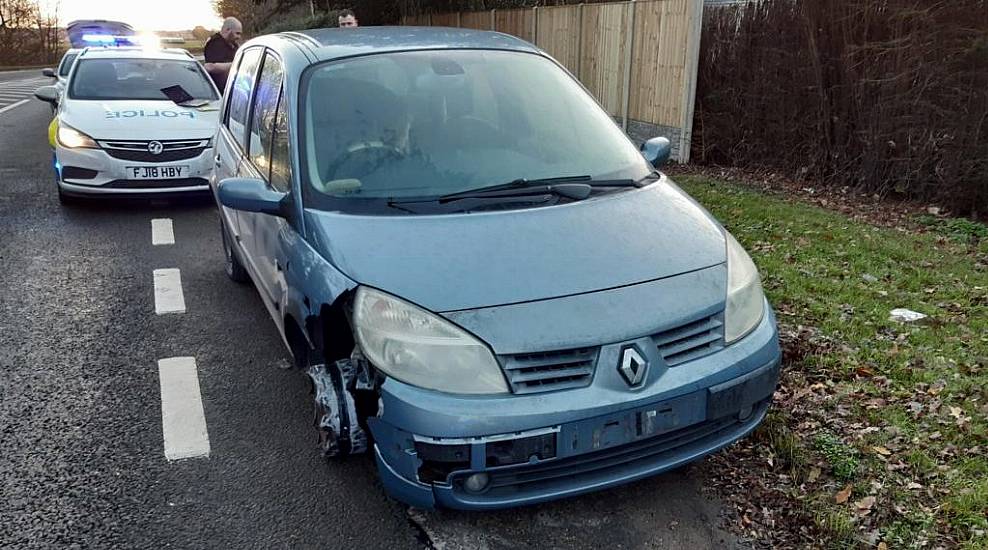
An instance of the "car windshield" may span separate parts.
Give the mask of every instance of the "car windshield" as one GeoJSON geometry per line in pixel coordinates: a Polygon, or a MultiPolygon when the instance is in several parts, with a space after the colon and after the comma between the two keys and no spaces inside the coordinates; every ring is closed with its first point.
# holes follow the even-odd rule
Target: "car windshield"
{"type": "Polygon", "coordinates": [[[216,99],[216,95],[207,77],[198,64],[194,61],[115,58],[111,59],[81,59],[72,79],[70,87],[70,97],[74,99],[93,100],[169,100],[160,89],[178,85],[185,89],[194,99],[207,100],[216,99]]]}
{"type": "Polygon", "coordinates": [[[365,199],[432,198],[516,180],[588,175],[596,179],[611,178],[641,179],[651,172],[650,166],[597,103],[562,69],[542,56],[527,53],[485,50],[445,50],[374,55],[326,64],[312,70],[303,86],[303,132],[305,178],[308,182],[307,202],[314,207],[348,209],[345,203],[365,199]]]}
{"type": "Polygon", "coordinates": [[[59,68],[59,76],[64,77],[68,75],[74,61],[78,54],[76,53],[70,53],[65,55],[59,68]]]}

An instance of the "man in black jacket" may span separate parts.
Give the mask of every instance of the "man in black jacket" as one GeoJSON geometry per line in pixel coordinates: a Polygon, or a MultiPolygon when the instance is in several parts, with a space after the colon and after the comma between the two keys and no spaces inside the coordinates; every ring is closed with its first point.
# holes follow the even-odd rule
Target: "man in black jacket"
{"type": "Polygon", "coordinates": [[[225,89],[227,79],[242,33],[242,24],[235,17],[227,17],[223,22],[220,32],[211,36],[204,46],[204,62],[205,68],[222,94],[225,89]]]}

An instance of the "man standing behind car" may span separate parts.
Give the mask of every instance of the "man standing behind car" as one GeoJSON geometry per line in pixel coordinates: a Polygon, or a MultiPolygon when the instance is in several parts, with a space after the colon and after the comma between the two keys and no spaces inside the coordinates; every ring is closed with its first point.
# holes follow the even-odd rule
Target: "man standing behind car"
{"type": "Polygon", "coordinates": [[[212,78],[220,92],[224,92],[228,76],[242,33],[242,23],[234,17],[227,17],[223,23],[220,31],[209,38],[204,47],[204,65],[207,72],[212,78]]]}
{"type": "Polygon", "coordinates": [[[338,18],[338,26],[341,28],[355,28],[359,26],[358,21],[353,11],[349,9],[344,9],[339,13],[338,18]]]}

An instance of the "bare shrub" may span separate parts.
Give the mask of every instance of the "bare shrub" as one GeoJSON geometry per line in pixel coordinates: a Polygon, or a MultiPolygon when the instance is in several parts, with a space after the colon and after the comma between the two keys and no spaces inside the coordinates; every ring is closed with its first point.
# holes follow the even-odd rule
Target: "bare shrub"
{"type": "Polygon", "coordinates": [[[793,176],[884,195],[897,194],[912,198],[941,200],[963,213],[988,214],[988,1],[984,0],[764,0],[739,7],[705,10],[693,140],[695,162],[775,169],[793,176]]]}

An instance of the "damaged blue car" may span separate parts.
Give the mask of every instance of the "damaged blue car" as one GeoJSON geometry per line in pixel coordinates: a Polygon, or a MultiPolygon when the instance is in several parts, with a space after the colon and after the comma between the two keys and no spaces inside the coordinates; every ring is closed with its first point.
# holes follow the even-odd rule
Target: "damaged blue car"
{"type": "Polygon", "coordinates": [[[765,416],[779,376],[780,354],[775,321],[753,262],[730,233],[656,168],[670,156],[669,140],[655,138],[636,148],[602,108],[564,68],[533,45],[507,35],[468,29],[400,28],[322,29],[257,37],[239,48],[225,92],[221,128],[214,142],[217,167],[212,186],[219,208],[227,274],[236,281],[253,281],[295,361],[313,383],[316,430],[325,456],[373,454],[387,492],[414,506],[484,510],[531,504],[617,486],[681,466],[722,448],[751,432],[765,416]]]}

